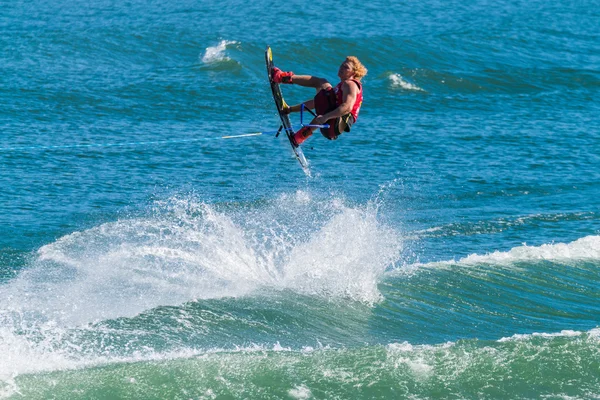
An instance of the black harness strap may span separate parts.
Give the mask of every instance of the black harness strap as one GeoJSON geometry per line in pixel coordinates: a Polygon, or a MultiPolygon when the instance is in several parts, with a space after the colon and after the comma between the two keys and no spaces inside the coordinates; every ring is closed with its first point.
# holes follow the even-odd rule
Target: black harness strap
{"type": "Polygon", "coordinates": [[[310,113],[315,117],[318,115],[315,113],[310,109],[306,107],[304,109],[308,111],[310,113]]]}

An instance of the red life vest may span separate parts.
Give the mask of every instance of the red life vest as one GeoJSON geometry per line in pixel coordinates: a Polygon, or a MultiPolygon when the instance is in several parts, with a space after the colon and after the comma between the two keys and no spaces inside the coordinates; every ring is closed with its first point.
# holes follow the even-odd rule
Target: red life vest
{"type": "MultiPolygon", "coordinates": [[[[326,89],[320,90],[314,98],[315,111],[320,115],[323,115],[339,107],[343,102],[344,95],[342,90],[343,82],[340,82],[335,88],[329,87],[326,89]]],[[[333,119],[326,121],[330,128],[321,128],[320,131],[325,137],[331,140],[336,139],[342,132],[339,133],[337,119],[333,119]]],[[[356,122],[362,103],[363,98],[362,91],[362,86],[359,81],[353,79],[352,81],[358,85],[359,89],[356,100],[350,113],[355,121],[352,122],[356,122]]],[[[349,131],[352,124],[349,120],[345,131],[349,131]]]]}
{"type": "MultiPolygon", "coordinates": [[[[363,99],[362,86],[358,80],[350,79],[358,85],[359,91],[356,96],[356,100],[351,111],[352,116],[354,117],[354,121],[356,122],[362,103],[363,99]]],[[[337,97],[337,107],[343,103],[343,98],[344,96],[342,88],[344,82],[340,82],[334,89],[337,97]]]]}

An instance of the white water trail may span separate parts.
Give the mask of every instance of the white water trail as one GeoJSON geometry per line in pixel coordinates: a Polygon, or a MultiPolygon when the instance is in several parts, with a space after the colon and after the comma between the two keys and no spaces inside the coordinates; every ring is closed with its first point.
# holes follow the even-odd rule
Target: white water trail
{"type": "Polygon", "coordinates": [[[119,220],[67,235],[39,249],[28,266],[14,279],[0,286],[0,382],[0,391],[12,392],[11,379],[19,374],[67,369],[113,361],[122,357],[120,350],[86,339],[90,337],[119,338],[119,332],[104,332],[102,321],[129,318],[156,307],[175,306],[192,300],[264,295],[265,288],[278,291],[286,290],[334,301],[356,301],[373,304],[381,298],[376,284],[385,271],[401,257],[402,241],[399,234],[379,222],[375,206],[349,207],[340,199],[315,199],[308,193],[301,191],[291,195],[285,195],[266,205],[220,209],[192,198],[173,198],[156,204],[147,216],[119,220]]]}
{"type": "Polygon", "coordinates": [[[316,201],[303,191],[293,197],[283,196],[272,204],[257,210],[218,211],[216,207],[191,199],[173,199],[157,205],[153,215],[110,222],[81,232],[75,232],[39,249],[30,267],[21,272],[15,279],[0,287],[0,328],[12,320],[40,323],[52,322],[61,326],[76,326],[119,317],[131,317],[155,307],[177,305],[196,299],[204,299],[247,296],[262,288],[289,289],[303,294],[373,303],[381,298],[376,284],[384,271],[401,257],[402,241],[399,234],[379,222],[374,208],[345,206],[342,201],[316,201]],[[294,211],[289,209],[290,200],[295,203],[294,211]]]}

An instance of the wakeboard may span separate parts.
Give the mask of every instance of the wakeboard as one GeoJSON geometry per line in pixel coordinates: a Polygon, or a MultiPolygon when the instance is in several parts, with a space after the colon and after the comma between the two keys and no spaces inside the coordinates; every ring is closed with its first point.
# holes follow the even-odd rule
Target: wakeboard
{"type": "Polygon", "coordinates": [[[265,52],[265,58],[269,81],[275,103],[282,125],[281,129],[285,132],[295,156],[306,174],[306,175],[310,176],[310,171],[307,160],[303,153],[302,149],[296,145],[293,139],[294,131],[288,114],[284,114],[283,110],[287,105],[283,97],[279,84],[274,82],[272,77],[273,61],[272,50],[268,45],[265,52]]]}

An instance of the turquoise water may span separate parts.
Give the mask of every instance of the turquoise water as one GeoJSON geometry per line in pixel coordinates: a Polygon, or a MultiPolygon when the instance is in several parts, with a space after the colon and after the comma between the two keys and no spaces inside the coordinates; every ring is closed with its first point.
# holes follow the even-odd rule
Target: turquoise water
{"type": "MultiPolygon", "coordinates": [[[[0,164],[0,399],[191,399],[506,398],[587,399],[600,398],[600,12],[595,2],[465,2],[428,0],[423,2],[332,2],[122,2],[91,2],[5,1],[0,14],[0,119],[3,129],[0,164]],[[266,135],[224,140],[222,136],[278,129],[264,65],[264,48],[273,47],[275,63],[285,70],[322,75],[332,80],[345,55],[357,55],[370,70],[364,81],[365,102],[353,131],[333,143],[315,134],[303,147],[313,176],[305,176],[284,139],[266,135]],[[349,15],[348,30],[339,20],[349,15]]],[[[287,102],[296,103],[313,96],[307,88],[284,86],[287,102]]]]}

